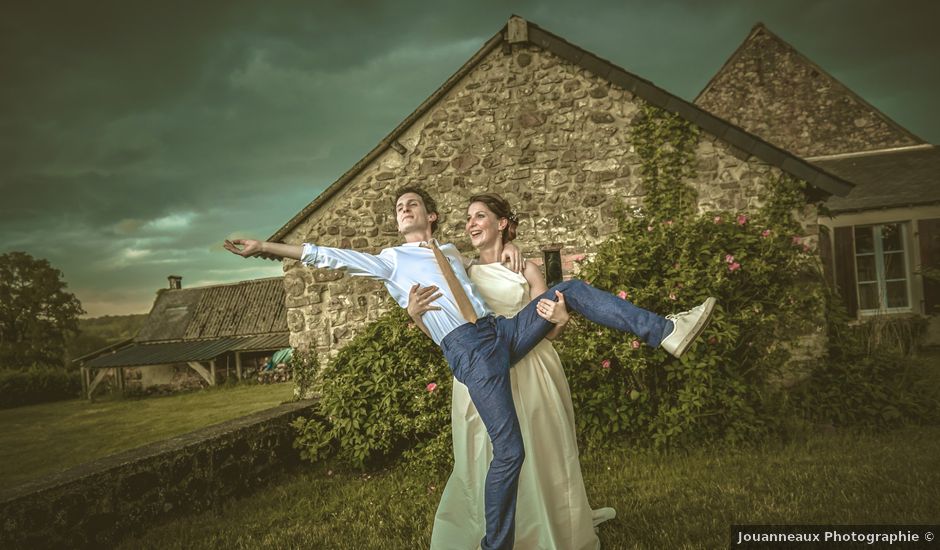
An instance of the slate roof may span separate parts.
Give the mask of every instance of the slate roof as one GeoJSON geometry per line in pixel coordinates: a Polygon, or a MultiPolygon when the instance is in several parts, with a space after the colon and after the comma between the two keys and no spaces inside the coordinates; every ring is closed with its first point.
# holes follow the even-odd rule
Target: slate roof
{"type": "Polygon", "coordinates": [[[855,184],[855,188],[845,197],[831,197],[824,205],[834,213],[841,213],[882,208],[916,206],[940,203],[940,146],[929,146],[817,159],[814,164],[855,184]]]}
{"type": "Polygon", "coordinates": [[[522,41],[536,45],[630,92],[651,104],[676,114],[729,144],[807,182],[823,196],[847,194],[853,188],[851,184],[800,158],[726,121],[630,72],[547,31],[535,24],[513,15],[507,25],[485,43],[481,49],[395,128],[371,151],[270,237],[269,241],[281,241],[304,220],[337,193],[362,170],[387,149],[405,150],[397,140],[401,134],[429,110],[483,59],[497,47],[508,46],[510,29],[515,43],[520,35],[526,38],[522,41]]]}

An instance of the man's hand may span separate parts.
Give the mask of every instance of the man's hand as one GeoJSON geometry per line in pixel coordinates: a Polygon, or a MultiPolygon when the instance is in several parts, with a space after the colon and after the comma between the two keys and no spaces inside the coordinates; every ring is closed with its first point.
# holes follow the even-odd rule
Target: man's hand
{"type": "Polygon", "coordinates": [[[525,261],[523,257],[520,249],[510,242],[505,244],[500,258],[500,262],[507,265],[508,268],[517,273],[521,273],[525,265],[525,261]]]}
{"type": "Polygon", "coordinates": [[[234,239],[232,240],[225,240],[224,244],[224,248],[235,254],[244,257],[252,257],[261,255],[263,251],[262,246],[263,242],[258,240],[250,239],[234,239]]]}
{"type": "Polygon", "coordinates": [[[538,315],[554,324],[563,325],[567,323],[569,319],[564,297],[562,292],[555,290],[557,301],[553,301],[548,299],[541,299],[537,305],[537,311],[538,315]]]}
{"type": "Polygon", "coordinates": [[[438,287],[434,286],[422,287],[418,284],[414,284],[409,293],[409,302],[407,307],[407,311],[410,317],[416,321],[427,311],[440,310],[441,307],[429,305],[443,295],[438,292],[438,287]]]}

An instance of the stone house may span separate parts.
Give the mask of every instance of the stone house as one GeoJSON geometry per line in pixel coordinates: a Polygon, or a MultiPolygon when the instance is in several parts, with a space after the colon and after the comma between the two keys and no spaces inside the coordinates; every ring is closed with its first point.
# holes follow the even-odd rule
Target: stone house
{"type": "MultiPolygon", "coordinates": [[[[619,204],[641,206],[645,192],[640,159],[630,141],[630,131],[646,103],[674,113],[702,129],[695,150],[696,175],[688,181],[698,191],[700,211],[724,210],[747,211],[760,205],[763,183],[787,173],[808,183],[807,208],[799,213],[808,243],[815,243],[817,228],[815,201],[850,192],[852,186],[821,168],[529,22],[515,16],[465,64],[365,156],[268,239],[291,243],[311,242],[372,252],[400,243],[393,213],[394,189],[407,184],[420,184],[436,197],[443,218],[437,238],[470,248],[463,234],[466,199],[475,192],[496,191],[512,202],[521,220],[518,242],[528,258],[540,257],[543,249],[561,247],[563,258],[589,253],[616,229],[615,207],[619,204]]],[[[350,340],[364,324],[378,318],[390,305],[381,283],[332,271],[302,268],[297,261],[284,262],[288,327],[293,347],[314,347],[321,352],[334,351],[350,340]]]]}
{"type": "Polygon", "coordinates": [[[928,143],[886,116],[762,24],[758,24],[695,99],[695,104],[855,185],[847,196],[833,196],[823,203],[829,214],[820,218],[820,247],[828,270],[843,297],[850,314],[862,320],[885,315],[931,315],[927,342],[940,343],[940,280],[926,278],[923,273],[940,269],[940,148],[928,143]]]}
{"type": "Polygon", "coordinates": [[[183,289],[180,276],[169,276],[169,288],[158,291],[154,304],[143,326],[133,339],[118,346],[110,346],[77,360],[82,368],[84,393],[89,399],[98,385],[109,375],[120,390],[141,391],[157,386],[173,389],[216,385],[220,378],[227,379],[233,375],[239,379],[257,370],[272,353],[289,346],[283,278],[277,277],[183,289]]]}

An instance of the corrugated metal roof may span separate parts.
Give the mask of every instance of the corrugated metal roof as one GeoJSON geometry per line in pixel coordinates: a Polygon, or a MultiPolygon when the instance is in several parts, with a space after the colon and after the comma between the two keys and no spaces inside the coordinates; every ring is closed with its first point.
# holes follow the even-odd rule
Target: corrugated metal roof
{"type": "Polygon", "coordinates": [[[148,318],[135,339],[136,343],[149,343],[186,340],[202,341],[207,339],[288,332],[283,277],[276,277],[246,281],[238,283],[185,289],[166,289],[159,292],[148,318]]]}
{"type": "Polygon", "coordinates": [[[192,361],[208,361],[230,351],[275,350],[287,347],[288,334],[283,333],[239,338],[226,338],[196,341],[152,343],[138,343],[131,347],[98,357],[85,364],[86,367],[97,368],[123,367],[180,363],[192,361]]]}

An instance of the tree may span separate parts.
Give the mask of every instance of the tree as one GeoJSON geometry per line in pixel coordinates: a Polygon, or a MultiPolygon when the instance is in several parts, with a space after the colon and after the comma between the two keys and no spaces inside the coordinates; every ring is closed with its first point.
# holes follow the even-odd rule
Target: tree
{"type": "Polygon", "coordinates": [[[62,272],[52,267],[47,260],[34,258],[23,252],[10,252],[0,256],[0,367],[24,368],[34,364],[63,366],[67,335],[78,333],[78,316],[85,313],[79,300],[71,293],[66,291],[66,285],[62,278],[62,272]]]}

